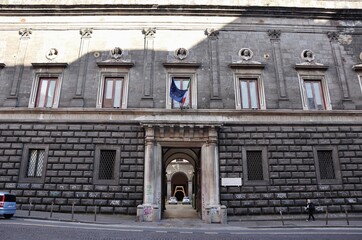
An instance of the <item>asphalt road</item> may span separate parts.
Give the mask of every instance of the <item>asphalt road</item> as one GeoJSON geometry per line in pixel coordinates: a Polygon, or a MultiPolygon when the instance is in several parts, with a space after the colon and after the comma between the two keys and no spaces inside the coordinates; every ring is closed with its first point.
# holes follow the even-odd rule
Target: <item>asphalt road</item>
{"type": "Polygon", "coordinates": [[[278,240],[310,240],[314,239],[323,240],[358,240],[362,239],[362,228],[263,228],[253,229],[249,228],[229,229],[224,230],[220,229],[215,230],[211,227],[206,229],[188,228],[154,227],[137,226],[136,222],[134,226],[113,225],[103,224],[90,224],[70,222],[51,221],[28,219],[17,219],[15,218],[10,220],[0,219],[0,239],[13,240],[25,239],[30,240],[91,240],[137,240],[141,239],[174,240],[245,240],[259,240],[263,239],[278,240]]]}

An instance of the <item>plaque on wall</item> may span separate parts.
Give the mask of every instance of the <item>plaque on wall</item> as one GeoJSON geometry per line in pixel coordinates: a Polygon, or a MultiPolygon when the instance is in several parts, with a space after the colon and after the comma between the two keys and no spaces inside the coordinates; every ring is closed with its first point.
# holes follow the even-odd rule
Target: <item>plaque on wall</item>
{"type": "Polygon", "coordinates": [[[221,181],[221,185],[224,186],[241,186],[242,184],[242,179],[240,178],[222,178],[221,181]]]}

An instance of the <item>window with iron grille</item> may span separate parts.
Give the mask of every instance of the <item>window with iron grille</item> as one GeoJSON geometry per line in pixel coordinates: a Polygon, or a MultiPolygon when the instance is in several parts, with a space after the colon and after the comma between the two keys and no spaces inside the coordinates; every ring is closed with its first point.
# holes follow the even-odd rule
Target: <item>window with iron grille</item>
{"type": "Polygon", "coordinates": [[[41,149],[30,149],[29,152],[29,158],[27,170],[27,177],[42,177],[43,168],[45,155],[45,150],[41,149]]]}
{"type": "Polygon", "coordinates": [[[100,155],[99,173],[98,178],[100,180],[109,180],[114,179],[114,169],[115,165],[116,151],[114,150],[101,150],[100,155]]]}
{"type": "Polygon", "coordinates": [[[96,146],[95,159],[94,171],[93,180],[95,184],[118,184],[119,180],[120,171],[120,151],[119,147],[111,146],[107,145],[107,146],[100,145],[102,146],[96,146]]]}
{"type": "Polygon", "coordinates": [[[340,183],[341,181],[340,168],[338,160],[338,153],[336,147],[315,147],[314,150],[315,163],[317,179],[319,183],[326,184],[331,184],[340,183]]]}
{"type": "Polygon", "coordinates": [[[47,161],[48,155],[48,151],[49,147],[46,145],[34,145],[30,144],[24,146],[22,160],[20,170],[19,181],[21,182],[40,183],[44,182],[46,173],[47,161]]]}
{"type": "Polygon", "coordinates": [[[262,151],[247,151],[246,154],[247,162],[248,180],[264,180],[263,173],[262,155],[262,151]]]}
{"type": "Polygon", "coordinates": [[[243,174],[244,184],[248,185],[266,185],[269,183],[268,170],[267,151],[266,147],[244,147],[242,151],[243,163],[243,174]]]}
{"type": "Polygon", "coordinates": [[[319,168],[320,174],[321,179],[335,179],[335,172],[333,164],[332,151],[317,151],[319,168]]]}

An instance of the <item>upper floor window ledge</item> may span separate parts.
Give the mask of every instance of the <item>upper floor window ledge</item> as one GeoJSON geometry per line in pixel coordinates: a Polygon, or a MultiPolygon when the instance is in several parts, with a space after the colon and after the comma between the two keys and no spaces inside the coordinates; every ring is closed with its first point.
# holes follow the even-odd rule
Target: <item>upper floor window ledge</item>
{"type": "Polygon", "coordinates": [[[195,62],[167,62],[162,65],[166,68],[199,68],[201,65],[201,63],[195,62]]]}
{"type": "Polygon", "coordinates": [[[325,65],[319,64],[321,65],[317,64],[310,65],[306,64],[296,64],[295,67],[296,70],[324,70],[324,71],[328,69],[329,67],[325,65]]]}
{"type": "Polygon", "coordinates": [[[124,62],[108,61],[104,61],[102,62],[98,62],[96,63],[98,67],[120,67],[127,68],[131,68],[136,64],[133,62],[124,62]]]}
{"type": "Polygon", "coordinates": [[[229,67],[233,69],[263,69],[265,68],[265,64],[259,63],[233,63],[229,64],[229,67]]]}
{"type": "Polygon", "coordinates": [[[57,63],[50,62],[48,63],[31,63],[34,68],[67,68],[68,64],[69,63],[61,63],[57,62],[57,63]]]}
{"type": "Polygon", "coordinates": [[[362,64],[357,64],[359,65],[354,65],[353,68],[353,70],[358,71],[362,71],[362,64]]]}

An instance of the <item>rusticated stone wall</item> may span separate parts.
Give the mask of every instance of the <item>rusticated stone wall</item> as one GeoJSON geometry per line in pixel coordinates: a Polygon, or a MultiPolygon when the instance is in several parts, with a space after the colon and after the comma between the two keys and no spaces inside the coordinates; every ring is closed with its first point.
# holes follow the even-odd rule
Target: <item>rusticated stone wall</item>
{"type": "Polygon", "coordinates": [[[346,208],[353,211],[362,211],[362,125],[291,125],[287,126],[277,125],[263,125],[225,126],[221,129],[219,142],[220,150],[220,177],[243,177],[242,148],[250,146],[257,147],[265,146],[267,150],[267,156],[269,176],[269,182],[264,185],[250,185],[244,184],[240,187],[221,187],[221,204],[226,205],[228,210],[228,215],[265,214],[272,214],[277,213],[281,210],[285,213],[303,213],[306,199],[311,198],[316,204],[319,211],[325,211],[327,206],[329,212],[341,212],[346,208]],[[336,147],[338,154],[338,162],[340,166],[341,184],[319,184],[317,178],[313,148],[322,146],[336,147]]]}
{"type": "Polygon", "coordinates": [[[101,212],[107,212],[129,214],[135,214],[137,205],[142,203],[143,193],[143,183],[144,133],[140,125],[92,124],[70,124],[64,123],[60,124],[50,123],[1,123],[0,128],[0,189],[10,191],[16,194],[18,207],[24,209],[28,208],[30,201],[35,206],[35,210],[49,210],[53,201],[55,211],[70,211],[71,205],[75,204],[75,211],[81,212],[94,211],[94,206],[98,206],[101,212]],[[93,176],[95,156],[95,150],[97,145],[120,147],[120,172],[117,184],[111,185],[97,184],[93,182],[93,176]],[[48,147],[48,157],[44,182],[40,183],[34,183],[23,181],[19,178],[24,147],[29,144],[33,146],[39,145],[48,147]]]}

